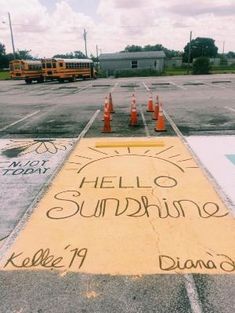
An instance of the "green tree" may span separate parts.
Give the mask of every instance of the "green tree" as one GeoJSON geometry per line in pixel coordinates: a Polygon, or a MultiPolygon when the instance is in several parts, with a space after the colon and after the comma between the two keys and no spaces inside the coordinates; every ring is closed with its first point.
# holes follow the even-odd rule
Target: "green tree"
{"type": "Polygon", "coordinates": [[[129,45],[125,47],[124,51],[120,51],[123,52],[138,52],[143,51],[143,48],[141,46],[133,45],[129,45]]]}
{"type": "MultiPolygon", "coordinates": [[[[218,48],[215,46],[215,42],[213,39],[209,38],[207,38],[197,37],[197,38],[191,41],[191,45],[190,62],[191,63],[194,58],[203,57],[216,57],[217,55],[218,48]]],[[[189,49],[190,47],[190,42],[184,47],[183,60],[184,62],[188,62],[189,49]]]]}
{"type": "Polygon", "coordinates": [[[169,58],[179,56],[183,55],[182,54],[182,52],[174,50],[170,50],[166,48],[160,44],[157,44],[153,45],[145,45],[144,47],[132,45],[125,47],[124,51],[121,52],[131,52],[148,51],[161,51],[165,52],[166,56],[169,58]]]}
{"type": "Polygon", "coordinates": [[[226,54],[227,58],[235,58],[235,52],[231,51],[230,51],[226,54]]]}
{"type": "Polygon", "coordinates": [[[9,64],[9,63],[6,53],[5,49],[5,45],[1,43],[0,44],[0,69],[7,68],[8,68],[9,64]]]}
{"type": "Polygon", "coordinates": [[[145,45],[143,49],[145,51],[163,51],[165,49],[161,44],[157,44],[155,45],[145,45]]]}
{"type": "Polygon", "coordinates": [[[76,58],[83,59],[81,58],[86,58],[85,54],[82,52],[78,50],[78,51],[71,52],[63,54],[57,54],[52,57],[55,58],[70,59],[76,58]]]}
{"type": "Polygon", "coordinates": [[[0,44],[0,56],[5,55],[6,51],[5,50],[5,45],[1,43],[0,44]]]}
{"type": "Polygon", "coordinates": [[[79,50],[78,51],[74,51],[74,58],[82,59],[87,57],[86,56],[83,52],[82,52],[79,50]]]}
{"type": "Polygon", "coordinates": [[[32,55],[30,53],[31,50],[17,50],[16,55],[17,59],[26,60],[32,60],[34,59],[32,55]]]}
{"type": "Polygon", "coordinates": [[[193,63],[192,73],[197,75],[198,74],[209,74],[210,70],[210,62],[208,57],[197,57],[193,63]]]}

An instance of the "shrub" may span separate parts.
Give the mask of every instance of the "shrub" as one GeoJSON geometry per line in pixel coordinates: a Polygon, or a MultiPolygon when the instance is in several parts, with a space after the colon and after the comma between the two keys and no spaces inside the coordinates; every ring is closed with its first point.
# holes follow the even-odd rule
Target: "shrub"
{"type": "Polygon", "coordinates": [[[153,69],[133,69],[131,70],[119,70],[115,71],[114,76],[115,74],[115,78],[122,77],[139,77],[156,76],[160,76],[161,74],[161,73],[153,69]]]}
{"type": "Polygon", "coordinates": [[[209,58],[205,57],[198,57],[193,63],[192,73],[197,75],[198,74],[209,74],[210,70],[210,63],[209,58]]]}

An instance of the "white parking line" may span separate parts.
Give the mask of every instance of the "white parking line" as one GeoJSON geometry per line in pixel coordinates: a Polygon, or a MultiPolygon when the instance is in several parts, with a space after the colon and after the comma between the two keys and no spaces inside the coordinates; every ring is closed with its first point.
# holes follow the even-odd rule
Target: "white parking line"
{"type": "Polygon", "coordinates": [[[114,86],[111,88],[110,92],[112,93],[117,87],[119,83],[120,82],[116,82],[114,86]]]}
{"type": "Polygon", "coordinates": [[[91,83],[89,84],[88,85],[83,87],[77,90],[79,91],[76,92],[80,92],[90,88],[91,86],[92,88],[92,84],[91,83]]]}
{"type": "MultiPolygon", "coordinates": [[[[190,303],[190,305],[192,313],[203,313],[202,308],[201,302],[198,295],[193,276],[190,274],[185,274],[184,276],[183,274],[185,285],[185,286],[190,303]]],[[[164,114],[166,118],[177,135],[181,140],[186,147],[190,150],[194,157],[195,157],[195,155],[192,150],[187,143],[183,135],[174,122],[165,110],[164,109],[164,114]]]]}
{"type": "Polygon", "coordinates": [[[205,85],[211,87],[225,89],[228,87],[222,86],[221,86],[217,84],[203,82],[201,82],[205,85]]]}
{"type": "Polygon", "coordinates": [[[187,293],[190,302],[192,313],[203,313],[202,308],[201,302],[199,298],[198,294],[193,277],[191,274],[186,274],[182,276],[184,276],[184,280],[187,293]]]}
{"type": "Polygon", "coordinates": [[[39,110],[37,111],[36,111],[30,114],[25,116],[25,117],[18,120],[0,129],[0,131],[3,131],[23,121],[39,113],[41,111],[39,110]]]}
{"type": "Polygon", "coordinates": [[[77,142],[78,141],[85,136],[85,135],[88,131],[91,126],[100,112],[99,108],[93,115],[84,128],[77,138],[77,142]]]}
{"type": "MultiPolygon", "coordinates": [[[[226,205],[230,210],[230,212],[233,212],[231,205],[227,200],[227,198],[224,192],[215,180],[210,173],[201,162],[193,150],[188,143],[183,135],[174,122],[165,110],[164,109],[164,114],[166,118],[177,135],[182,142],[190,152],[193,156],[196,162],[203,172],[208,179],[211,184],[220,196],[226,205]]],[[[192,313],[202,313],[202,307],[195,284],[194,279],[192,274],[186,274],[182,276],[184,276],[185,284],[191,307],[192,313]]],[[[231,108],[227,107],[228,108],[235,112],[235,110],[231,108]]]]}
{"type": "Polygon", "coordinates": [[[235,109],[234,109],[230,107],[225,106],[225,108],[233,112],[235,112],[235,109]]]}
{"type": "Polygon", "coordinates": [[[143,122],[145,128],[146,136],[149,137],[150,137],[150,135],[148,127],[143,113],[143,109],[141,105],[140,107],[140,111],[143,122]]]}
{"type": "Polygon", "coordinates": [[[149,87],[147,86],[145,82],[143,82],[144,87],[145,87],[148,92],[150,91],[149,87]]]}
{"type": "Polygon", "coordinates": [[[182,86],[178,85],[175,83],[171,81],[169,83],[177,87],[178,88],[185,90],[187,90],[187,88],[182,86]]]}

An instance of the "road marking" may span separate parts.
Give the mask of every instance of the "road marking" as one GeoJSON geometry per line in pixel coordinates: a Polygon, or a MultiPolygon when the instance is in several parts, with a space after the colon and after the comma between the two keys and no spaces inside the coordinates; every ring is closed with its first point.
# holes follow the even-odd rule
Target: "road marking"
{"type": "Polygon", "coordinates": [[[41,111],[39,110],[37,111],[36,111],[26,116],[25,117],[18,120],[0,129],[0,131],[3,131],[23,121],[39,113],[41,111]]]}
{"type": "Polygon", "coordinates": [[[147,125],[146,120],[144,116],[143,109],[141,105],[140,107],[140,111],[144,126],[147,138],[148,137],[150,137],[150,133],[147,125]]]}
{"type": "Polygon", "coordinates": [[[202,83],[207,86],[216,88],[227,89],[227,87],[218,85],[216,84],[203,82],[202,83]]]}
{"type": "MultiPolygon", "coordinates": [[[[89,84],[88,85],[83,87],[79,89],[75,92],[74,93],[76,94],[86,90],[90,88],[91,86],[92,88],[92,84],[91,83],[89,84]]],[[[61,94],[61,95],[57,94],[56,97],[64,97],[71,96],[71,94],[69,93],[67,94],[63,94],[65,95],[61,94]]],[[[59,90],[59,88],[55,89],[58,90],[59,90]]],[[[60,103],[59,105],[61,105],[60,103]]]]}
{"type": "Polygon", "coordinates": [[[194,279],[192,275],[193,274],[185,274],[184,276],[184,280],[187,293],[189,299],[192,312],[193,313],[203,313],[201,302],[199,298],[198,293],[196,288],[194,279]]]}
{"type": "Polygon", "coordinates": [[[235,109],[231,108],[232,107],[225,106],[225,108],[233,112],[235,112],[235,109]]]}
{"type": "Polygon", "coordinates": [[[175,132],[181,140],[185,143],[186,143],[186,144],[188,148],[188,145],[185,139],[184,138],[183,134],[182,134],[174,122],[165,110],[163,110],[163,112],[166,118],[175,132]]]}
{"type": "Polygon", "coordinates": [[[187,88],[182,86],[178,85],[175,83],[171,81],[170,80],[170,84],[171,84],[181,89],[186,90],[187,90],[187,88]]]}
{"type": "Polygon", "coordinates": [[[92,88],[92,84],[88,84],[88,85],[79,89],[76,93],[83,91],[90,88],[91,86],[92,88]]]}
{"type": "Polygon", "coordinates": [[[143,82],[143,84],[147,91],[150,92],[150,88],[147,86],[145,82],[143,82]]]}
{"type": "Polygon", "coordinates": [[[85,136],[85,135],[93,123],[100,112],[99,108],[97,111],[96,109],[96,111],[88,122],[86,126],[85,126],[83,130],[77,138],[77,142],[78,141],[85,136]]]}
{"type": "Polygon", "coordinates": [[[114,90],[118,87],[119,82],[116,82],[114,86],[112,87],[110,91],[111,93],[115,91],[114,90]]]}

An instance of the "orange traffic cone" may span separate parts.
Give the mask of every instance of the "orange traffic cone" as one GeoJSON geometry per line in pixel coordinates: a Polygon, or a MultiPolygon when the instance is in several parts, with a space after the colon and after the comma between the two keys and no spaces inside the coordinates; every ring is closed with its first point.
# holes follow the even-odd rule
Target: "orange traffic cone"
{"type": "Polygon", "coordinates": [[[136,99],[134,94],[132,94],[131,101],[131,109],[134,104],[136,107],[136,99]]]}
{"type": "Polygon", "coordinates": [[[108,109],[108,106],[105,106],[104,111],[104,126],[102,132],[104,133],[108,133],[112,132],[111,128],[110,119],[110,113],[108,109]]]}
{"type": "Polygon", "coordinates": [[[128,125],[133,126],[137,126],[138,121],[137,110],[136,105],[135,98],[132,97],[131,109],[130,116],[130,124],[128,125]]]}
{"type": "MultiPolygon", "coordinates": [[[[108,116],[109,114],[109,119],[112,120],[112,118],[110,112],[110,107],[108,99],[107,95],[105,98],[104,109],[104,113],[107,108],[108,116]]],[[[104,118],[103,116],[103,120],[104,122],[104,118]]]]}
{"type": "Polygon", "coordinates": [[[153,120],[157,120],[158,119],[159,109],[159,98],[160,97],[156,96],[156,101],[153,114],[152,118],[153,120]]]}
{"type": "Polygon", "coordinates": [[[160,102],[159,107],[159,111],[158,118],[156,124],[155,131],[159,132],[166,131],[165,125],[165,121],[162,105],[160,102]]]}
{"type": "Polygon", "coordinates": [[[147,112],[154,112],[153,103],[152,95],[150,95],[149,98],[147,106],[147,112]]]}
{"type": "Polygon", "coordinates": [[[114,109],[113,108],[113,104],[111,92],[109,94],[109,109],[110,113],[115,113],[114,109]]]}

